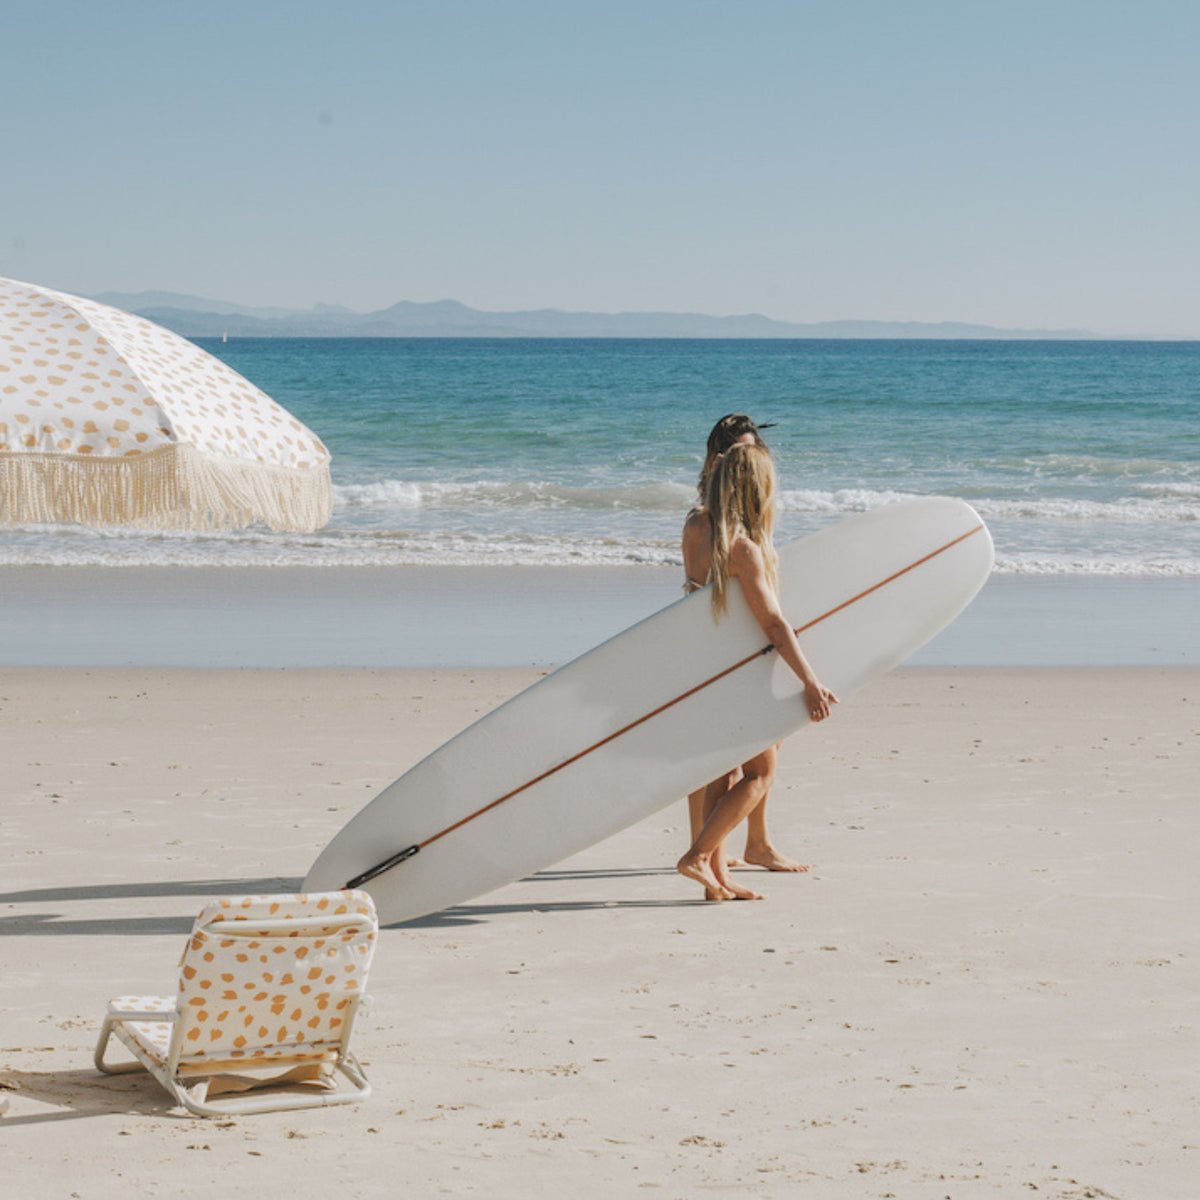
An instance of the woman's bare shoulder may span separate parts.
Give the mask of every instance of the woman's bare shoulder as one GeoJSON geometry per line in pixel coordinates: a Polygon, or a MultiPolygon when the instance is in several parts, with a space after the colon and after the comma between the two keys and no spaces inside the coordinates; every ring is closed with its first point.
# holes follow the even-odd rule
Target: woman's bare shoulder
{"type": "Polygon", "coordinates": [[[761,571],[763,567],[763,557],[761,549],[750,537],[743,534],[735,538],[730,548],[728,558],[732,573],[740,573],[744,571],[761,571]]]}
{"type": "Polygon", "coordinates": [[[682,539],[684,546],[699,551],[701,547],[707,546],[711,536],[711,528],[706,510],[697,508],[691,511],[685,520],[682,533],[682,539]]]}
{"type": "Polygon", "coordinates": [[[728,559],[730,566],[730,573],[744,583],[766,576],[767,567],[763,560],[761,547],[743,533],[733,540],[728,559]]]}

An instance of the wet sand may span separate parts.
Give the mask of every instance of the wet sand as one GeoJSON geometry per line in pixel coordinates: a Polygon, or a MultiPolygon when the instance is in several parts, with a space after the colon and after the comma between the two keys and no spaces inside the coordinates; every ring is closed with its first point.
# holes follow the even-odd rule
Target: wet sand
{"type": "MultiPolygon", "coordinates": [[[[424,566],[381,567],[93,567],[0,566],[0,608],[10,635],[0,642],[0,666],[334,667],[512,667],[560,665],[680,598],[681,568],[654,566],[424,566]]],[[[1200,666],[1200,579],[1194,578],[995,575],[962,615],[909,661],[919,666],[1200,666]]]]}

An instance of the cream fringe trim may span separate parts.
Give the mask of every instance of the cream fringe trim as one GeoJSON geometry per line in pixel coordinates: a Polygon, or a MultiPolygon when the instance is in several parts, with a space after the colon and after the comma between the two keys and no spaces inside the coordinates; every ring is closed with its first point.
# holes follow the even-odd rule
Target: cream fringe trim
{"type": "Polygon", "coordinates": [[[230,530],[261,521],[274,531],[312,532],[330,520],[332,501],[328,463],[301,470],[202,454],[189,444],[174,444],[134,457],[113,458],[26,452],[0,452],[0,526],[54,522],[174,530],[230,530]]]}

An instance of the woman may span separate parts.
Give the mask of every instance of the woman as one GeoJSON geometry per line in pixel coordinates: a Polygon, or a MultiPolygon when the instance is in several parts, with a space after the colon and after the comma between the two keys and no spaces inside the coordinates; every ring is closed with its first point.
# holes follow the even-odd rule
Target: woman
{"type": "MultiPolygon", "coordinates": [[[[768,450],[760,430],[773,427],[769,424],[758,426],[747,414],[731,413],[717,421],[709,433],[705,460],[698,483],[699,505],[689,512],[683,530],[682,549],[685,572],[684,590],[689,593],[703,587],[708,580],[711,555],[711,531],[705,499],[712,471],[723,454],[736,444],[754,445],[768,450]]],[[[748,815],[745,847],[742,861],[774,871],[803,872],[809,868],[779,852],[771,841],[766,818],[766,791],[764,798],[748,815]]],[[[688,795],[690,835],[694,842],[702,827],[706,788],[702,788],[688,795]]],[[[709,785],[717,797],[736,783],[740,776],[740,768],[709,785]]],[[[730,865],[742,865],[736,860],[728,860],[730,865]]],[[[767,792],[774,780],[767,780],[767,792]]]]}
{"type": "MultiPolygon", "coordinates": [[[[736,581],[764,635],[804,685],[800,698],[815,723],[825,719],[838,698],[822,686],[804,656],[791,625],[782,614],[776,594],[776,556],[771,538],[775,512],[775,475],[769,452],[762,446],[738,442],[720,457],[710,475],[705,507],[709,529],[709,578],[714,618],[719,620],[726,610],[729,590],[736,581]]],[[[720,780],[706,788],[702,827],[690,850],[678,861],[678,871],[704,885],[708,899],[761,898],[760,894],[734,885],[724,858],[724,843],[730,832],[764,800],[774,774],[777,750],[773,746],[740,766],[741,777],[724,791],[720,780]]]]}

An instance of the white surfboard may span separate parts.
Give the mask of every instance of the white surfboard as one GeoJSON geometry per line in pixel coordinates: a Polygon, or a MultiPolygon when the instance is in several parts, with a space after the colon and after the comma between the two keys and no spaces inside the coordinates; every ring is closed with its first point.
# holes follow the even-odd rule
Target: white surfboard
{"type": "MultiPolygon", "coordinates": [[[[669,606],[564,666],[485,716],[410,769],[355,816],[318,857],[304,883],[305,891],[363,887],[372,895],[382,923],[408,920],[460,903],[559,861],[654,812],[797,730],[809,720],[797,678],[767,643],[737,587],[732,588],[728,615],[714,623],[707,588],[669,606]]],[[[844,701],[865,682],[896,665],[936,634],[968,604],[989,575],[993,558],[991,537],[973,508],[958,500],[929,497],[862,513],[779,549],[780,602],[819,678],[844,701]]]]}

